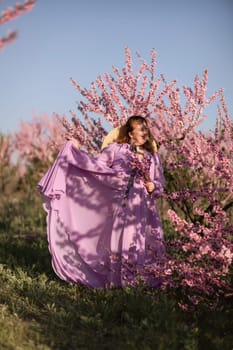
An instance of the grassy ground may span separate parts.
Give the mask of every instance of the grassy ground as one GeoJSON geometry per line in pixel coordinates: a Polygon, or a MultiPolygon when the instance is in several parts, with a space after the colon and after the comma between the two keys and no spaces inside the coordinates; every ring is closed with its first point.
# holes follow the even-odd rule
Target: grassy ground
{"type": "Polygon", "coordinates": [[[69,285],[59,280],[52,271],[45,237],[26,239],[22,238],[9,238],[1,233],[0,241],[0,349],[37,350],[62,349],[66,350],[79,349],[138,349],[143,350],[156,349],[161,350],[180,349],[200,349],[209,350],[214,349],[233,350],[233,322],[232,299],[228,298],[216,310],[209,310],[204,304],[192,312],[182,311],[177,304],[176,293],[160,292],[149,293],[142,289],[108,290],[91,290],[81,286],[69,285]]]}

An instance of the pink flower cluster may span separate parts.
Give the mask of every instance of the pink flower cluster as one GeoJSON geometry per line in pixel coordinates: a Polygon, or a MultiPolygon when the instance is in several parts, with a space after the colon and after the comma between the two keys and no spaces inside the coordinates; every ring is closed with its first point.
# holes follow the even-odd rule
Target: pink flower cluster
{"type": "Polygon", "coordinates": [[[176,213],[170,210],[169,215],[180,237],[166,246],[174,251],[172,257],[167,255],[163,262],[162,269],[160,274],[162,281],[162,288],[173,287],[181,287],[186,291],[188,298],[195,295],[195,304],[199,302],[205,295],[217,298],[225,291],[231,289],[227,281],[227,276],[229,275],[233,257],[233,243],[229,239],[228,234],[233,232],[232,227],[220,232],[221,220],[219,216],[215,221],[211,218],[202,225],[198,222],[194,224],[190,224],[176,215],[176,213]]]}
{"type": "Polygon", "coordinates": [[[139,176],[143,178],[144,182],[149,181],[150,181],[150,175],[149,175],[151,163],[151,157],[149,154],[145,154],[142,160],[139,160],[138,156],[136,152],[129,152],[129,162],[132,169],[136,169],[137,172],[139,176]]]}
{"type": "Polygon", "coordinates": [[[0,49],[2,49],[5,45],[10,43],[14,41],[16,39],[17,35],[17,33],[15,32],[10,32],[7,36],[0,38],[0,49]]]}

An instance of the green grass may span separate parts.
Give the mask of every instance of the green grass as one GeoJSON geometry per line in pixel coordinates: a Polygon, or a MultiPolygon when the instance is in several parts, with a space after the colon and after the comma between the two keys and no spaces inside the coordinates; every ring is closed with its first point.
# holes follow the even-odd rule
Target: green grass
{"type": "Polygon", "coordinates": [[[40,237],[28,239],[8,237],[1,233],[0,238],[0,349],[32,350],[37,349],[44,350],[53,349],[57,350],[88,349],[138,349],[147,350],[151,349],[166,350],[175,349],[179,350],[206,349],[233,350],[233,322],[232,299],[228,298],[212,311],[203,305],[191,312],[181,310],[177,304],[178,297],[175,292],[149,291],[142,288],[135,289],[129,288],[122,290],[92,290],[82,286],[70,285],[59,280],[54,274],[51,268],[46,238],[40,237]]]}

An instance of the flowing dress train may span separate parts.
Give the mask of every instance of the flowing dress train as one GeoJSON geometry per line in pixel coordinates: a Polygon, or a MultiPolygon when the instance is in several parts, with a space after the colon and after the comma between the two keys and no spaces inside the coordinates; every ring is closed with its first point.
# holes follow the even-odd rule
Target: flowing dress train
{"type": "Polygon", "coordinates": [[[97,158],[92,158],[85,152],[77,149],[69,140],[63,147],[54,163],[40,181],[38,187],[43,199],[43,206],[47,213],[47,233],[53,268],[56,274],[65,281],[82,284],[95,288],[112,286],[119,287],[135,284],[139,277],[154,287],[158,284],[156,277],[152,279],[145,274],[145,266],[152,264],[163,254],[163,234],[156,204],[156,199],[163,193],[164,179],[160,158],[157,152],[153,155],[146,151],[142,162],[149,164],[149,175],[155,186],[155,191],[150,195],[146,190],[142,176],[132,165],[132,151],[129,144],[121,144],[113,143],[104,149],[97,158]]]}

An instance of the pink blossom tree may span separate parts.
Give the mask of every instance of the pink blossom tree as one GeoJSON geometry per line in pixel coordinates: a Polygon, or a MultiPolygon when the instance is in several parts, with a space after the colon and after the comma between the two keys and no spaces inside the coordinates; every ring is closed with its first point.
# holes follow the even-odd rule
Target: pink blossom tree
{"type": "MultiPolygon", "coordinates": [[[[193,131],[177,142],[166,141],[166,159],[164,160],[169,181],[168,186],[170,191],[166,196],[171,208],[168,214],[178,234],[175,240],[168,243],[173,251],[182,252],[182,259],[167,261],[167,267],[171,274],[178,274],[181,285],[186,288],[211,294],[220,295],[227,286],[225,277],[230,278],[233,255],[232,235],[233,231],[232,218],[233,196],[232,185],[233,157],[233,141],[232,137],[233,123],[228,113],[222,92],[221,91],[218,112],[218,117],[215,130],[209,133],[193,131]]],[[[168,279],[170,284],[174,285],[174,279],[168,279]]]]}
{"type": "Polygon", "coordinates": [[[54,159],[57,153],[57,149],[65,142],[62,136],[62,126],[55,116],[42,115],[41,117],[36,116],[29,122],[21,122],[19,129],[16,133],[8,136],[0,135],[0,181],[1,191],[0,214],[0,230],[4,230],[10,234],[25,234],[30,235],[34,234],[44,233],[45,229],[45,214],[41,207],[41,199],[37,190],[37,184],[40,178],[48,168],[54,159]]]}
{"type": "Polygon", "coordinates": [[[221,95],[222,91],[221,89],[207,99],[206,92],[208,72],[205,71],[202,78],[196,77],[195,82],[194,91],[188,87],[184,87],[184,91],[186,102],[184,107],[181,106],[181,93],[175,80],[168,84],[162,74],[158,79],[156,76],[156,53],[154,49],[151,50],[151,63],[149,64],[137,53],[139,66],[135,74],[130,50],[126,47],[125,52],[125,65],[121,71],[117,68],[113,66],[113,74],[106,73],[101,76],[97,77],[96,81],[91,83],[90,89],[83,88],[71,77],[71,82],[85,100],[80,101],[78,106],[79,118],[71,111],[73,125],[64,120],[68,132],[76,136],[80,141],[84,141],[88,134],[88,139],[91,140],[96,138],[95,143],[98,149],[106,132],[103,127],[103,120],[113,127],[119,126],[125,122],[129,115],[135,114],[139,114],[147,118],[153,129],[157,142],[163,144],[164,142],[178,140],[182,138],[201,124],[205,117],[203,113],[204,108],[221,95]],[[96,118],[97,114],[100,117],[97,123],[96,118]]]}
{"type": "Polygon", "coordinates": [[[37,177],[39,177],[43,172],[51,163],[56,155],[59,148],[65,142],[64,132],[62,125],[59,119],[54,115],[50,116],[46,115],[42,115],[40,116],[35,116],[32,120],[28,122],[22,121],[19,126],[19,130],[15,133],[14,137],[14,141],[15,149],[17,152],[17,156],[19,157],[22,169],[25,169],[25,167],[37,167],[37,177]]]}
{"type": "MultiPolygon", "coordinates": [[[[0,25],[2,25],[17,18],[19,16],[31,10],[35,4],[36,0],[26,0],[24,4],[17,3],[13,6],[15,7],[10,7],[3,11],[1,15],[0,16],[0,25]]],[[[0,38],[0,49],[2,49],[5,45],[10,43],[14,41],[15,40],[17,36],[17,32],[15,31],[10,31],[8,34],[3,37],[0,38]]]]}

